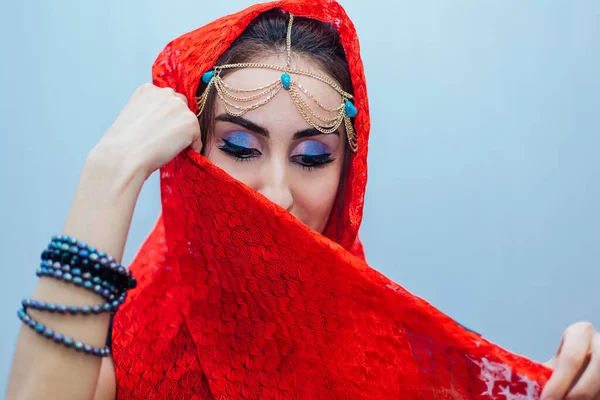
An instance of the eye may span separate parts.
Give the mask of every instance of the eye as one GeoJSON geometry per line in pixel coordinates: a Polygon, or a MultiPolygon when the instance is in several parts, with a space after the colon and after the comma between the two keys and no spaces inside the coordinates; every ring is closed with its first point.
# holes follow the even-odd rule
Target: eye
{"type": "Polygon", "coordinates": [[[245,132],[234,132],[221,139],[223,143],[219,148],[223,152],[239,160],[248,160],[259,156],[262,154],[257,148],[260,144],[254,136],[245,132]]]}
{"type": "Polygon", "coordinates": [[[262,154],[256,149],[239,146],[232,143],[225,139],[222,139],[223,143],[219,148],[220,150],[233,157],[240,159],[247,159],[254,158],[262,154]]]}
{"type": "Polygon", "coordinates": [[[311,170],[315,168],[322,167],[334,160],[331,153],[325,144],[317,141],[304,141],[298,145],[294,151],[294,153],[291,157],[292,161],[304,168],[311,170]]]}
{"type": "Polygon", "coordinates": [[[314,156],[308,155],[295,155],[291,157],[294,162],[305,168],[310,170],[316,168],[321,167],[334,161],[330,153],[323,154],[314,156]]]}

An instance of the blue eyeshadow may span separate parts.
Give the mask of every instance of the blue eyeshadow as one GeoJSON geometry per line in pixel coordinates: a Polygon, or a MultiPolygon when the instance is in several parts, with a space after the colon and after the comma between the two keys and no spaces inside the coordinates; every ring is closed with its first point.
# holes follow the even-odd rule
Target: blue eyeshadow
{"type": "Polygon", "coordinates": [[[313,156],[328,154],[331,152],[326,145],[320,142],[307,140],[299,144],[296,148],[295,153],[304,155],[313,156]]]}
{"type": "Polygon", "coordinates": [[[241,131],[237,131],[228,134],[223,138],[233,145],[246,148],[252,148],[257,147],[259,143],[253,135],[249,133],[241,131]]]}

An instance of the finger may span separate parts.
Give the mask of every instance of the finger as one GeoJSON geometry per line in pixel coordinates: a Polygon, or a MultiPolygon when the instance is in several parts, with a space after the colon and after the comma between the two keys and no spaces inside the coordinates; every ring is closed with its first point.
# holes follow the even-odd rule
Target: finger
{"type": "Polygon", "coordinates": [[[199,153],[201,153],[203,146],[201,131],[200,124],[196,116],[192,115],[195,121],[194,128],[194,135],[192,140],[191,147],[194,150],[199,153]]]}
{"type": "Polygon", "coordinates": [[[542,364],[543,365],[548,368],[553,369],[555,368],[556,364],[556,356],[550,359],[542,364]]]}
{"type": "Polygon", "coordinates": [[[199,153],[201,152],[203,146],[201,134],[200,123],[198,119],[194,113],[190,111],[189,114],[191,122],[192,128],[192,139],[190,145],[191,149],[199,153]]]}
{"type": "Polygon", "coordinates": [[[590,349],[591,351],[591,357],[585,370],[577,383],[567,395],[567,399],[595,399],[596,397],[600,397],[600,334],[596,332],[593,337],[590,349]]]}
{"type": "Polygon", "coordinates": [[[180,93],[176,92],[174,92],[174,94],[177,98],[178,97],[183,100],[187,107],[188,103],[188,100],[186,96],[180,93]]]}
{"type": "Polygon", "coordinates": [[[555,369],[556,365],[557,358],[561,351],[563,346],[564,342],[565,335],[563,334],[559,345],[554,356],[550,359],[542,364],[542,365],[553,370],[555,369]]]}
{"type": "Polygon", "coordinates": [[[198,137],[194,139],[191,145],[192,150],[197,151],[195,152],[201,153],[202,151],[203,145],[200,134],[198,137]]]}
{"type": "Polygon", "coordinates": [[[564,339],[561,350],[556,359],[554,371],[550,379],[545,386],[541,398],[544,399],[563,399],[582,368],[589,351],[594,332],[593,325],[586,323],[577,323],[567,328],[563,337],[564,339]]]}
{"type": "Polygon", "coordinates": [[[173,88],[169,87],[167,87],[163,89],[166,90],[171,93],[176,97],[180,99],[187,105],[188,105],[188,101],[186,96],[180,93],[176,92],[173,88]]]}
{"type": "Polygon", "coordinates": [[[184,95],[175,91],[173,88],[167,86],[167,87],[160,88],[159,90],[174,96],[180,99],[187,105],[188,103],[187,97],[184,95]]]}
{"type": "Polygon", "coordinates": [[[146,82],[137,87],[135,91],[133,93],[131,97],[132,99],[135,98],[140,97],[152,90],[155,90],[156,88],[153,84],[146,82]]]}

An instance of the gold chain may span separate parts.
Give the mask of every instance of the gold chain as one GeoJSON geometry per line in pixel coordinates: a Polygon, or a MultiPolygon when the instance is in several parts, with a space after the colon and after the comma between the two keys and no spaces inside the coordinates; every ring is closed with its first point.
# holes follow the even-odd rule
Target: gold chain
{"type": "Polygon", "coordinates": [[[263,90],[275,85],[280,82],[280,78],[267,85],[262,86],[254,89],[242,89],[230,87],[226,82],[221,79],[222,86],[226,88],[231,91],[235,92],[244,93],[248,93],[263,90]]]}
{"type": "Polygon", "coordinates": [[[228,64],[214,67],[206,88],[203,93],[198,99],[198,117],[204,109],[211,88],[215,87],[217,94],[224,104],[225,111],[232,116],[240,116],[267,103],[277,95],[282,88],[286,89],[300,114],[306,122],[322,133],[327,134],[335,132],[344,122],[348,142],[353,152],[358,150],[358,139],[350,117],[347,113],[347,102],[354,99],[352,94],[345,92],[338,84],[328,77],[306,70],[291,68],[291,33],[294,16],[290,12],[290,17],[286,37],[286,66],[282,66],[252,62],[246,63],[228,64]],[[283,72],[282,78],[254,89],[244,89],[234,88],[224,82],[220,75],[221,71],[225,69],[238,69],[240,68],[268,69],[283,72]],[[327,107],[320,102],[303,86],[291,78],[291,74],[311,77],[328,85],[338,92],[342,98],[342,102],[338,107],[332,108],[327,107]],[[321,109],[327,112],[335,113],[335,117],[325,117],[320,115],[311,108],[301,93],[305,95],[321,109]],[[288,82],[284,88],[283,75],[287,75],[288,82]],[[259,100],[252,104],[246,105],[234,104],[238,103],[247,103],[259,100]],[[235,93],[247,95],[242,97],[235,93]]]}
{"type": "Polygon", "coordinates": [[[344,104],[332,109],[325,106],[320,103],[313,95],[308,92],[306,88],[304,88],[299,82],[295,85],[299,88],[312,100],[321,108],[329,112],[337,112],[344,108],[344,104]]]}
{"type": "Polygon", "coordinates": [[[256,63],[241,63],[237,64],[228,64],[217,67],[220,69],[235,69],[244,68],[265,69],[269,69],[292,74],[308,76],[327,84],[336,90],[343,97],[347,99],[351,99],[355,98],[351,94],[346,92],[336,83],[333,80],[310,71],[299,69],[293,69],[286,67],[268,64],[256,63]]]}

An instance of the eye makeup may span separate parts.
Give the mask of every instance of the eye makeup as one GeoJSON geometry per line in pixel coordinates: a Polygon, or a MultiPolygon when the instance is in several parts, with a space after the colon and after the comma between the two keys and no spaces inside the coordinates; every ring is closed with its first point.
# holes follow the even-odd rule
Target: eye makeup
{"type": "MultiPolygon", "coordinates": [[[[222,143],[218,148],[223,152],[237,161],[249,161],[262,156],[262,142],[254,135],[244,131],[233,131],[224,135],[221,139],[222,143]]],[[[297,144],[293,149],[290,158],[291,162],[304,168],[310,170],[324,166],[334,161],[328,145],[318,140],[304,140],[297,144]]]]}
{"type": "Polygon", "coordinates": [[[327,145],[321,142],[313,140],[307,140],[298,144],[295,148],[293,153],[296,155],[314,156],[318,156],[326,154],[330,154],[330,151],[327,145]]]}
{"type": "Polygon", "coordinates": [[[235,131],[225,135],[223,138],[224,141],[226,141],[232,145],[245,148],[251,148],[258,149],[261,145],[260,141],[253,135],[247,132],[241,131],[235,131]]]}
{"type": "Polygon", "coordinates": [[[294,150],[291,157],[293,162],[308,170],[313,170],[311,169],[322,167],[334,161],[327,145],[321,142],[313,140],[307,140],[298,144],[294,150]]]}
{"type": "Polygon", "coordinates": [[[259,149],[261,144],[259,140],[253,135],[249,133],[241,131],[235,131],[225,135],[222,139],[223,144],[219,146],[219,149],[228,155],[240,161],[248,161],[261,155],[262,154],[259,149]]]}

